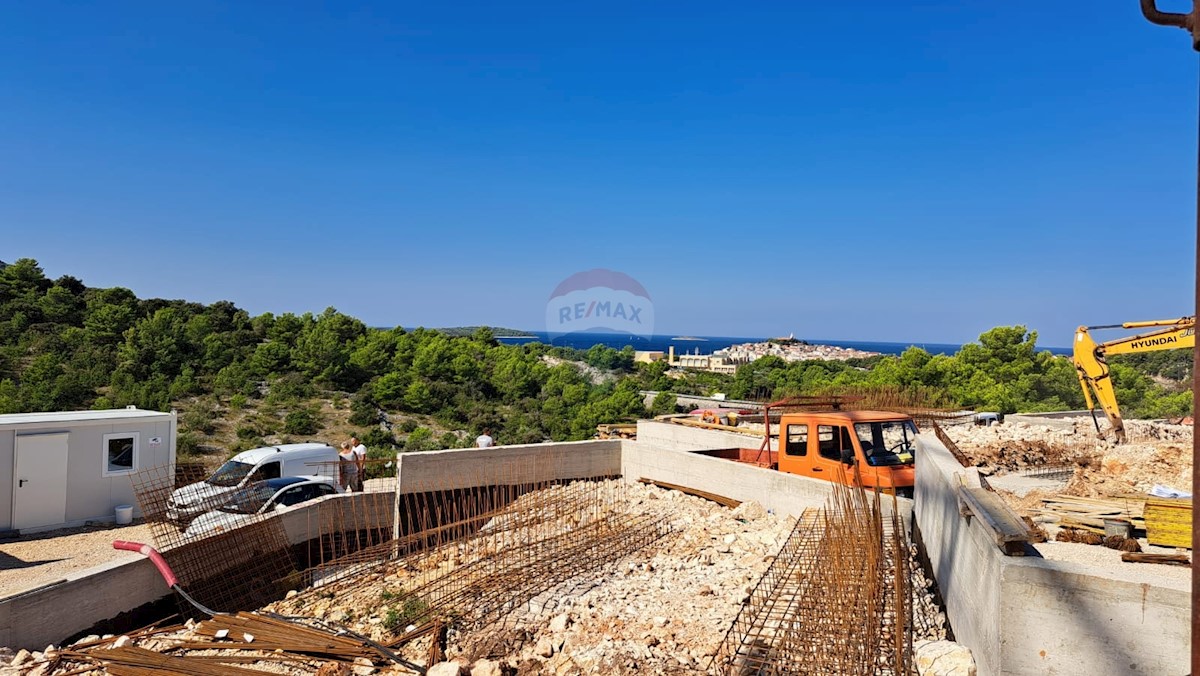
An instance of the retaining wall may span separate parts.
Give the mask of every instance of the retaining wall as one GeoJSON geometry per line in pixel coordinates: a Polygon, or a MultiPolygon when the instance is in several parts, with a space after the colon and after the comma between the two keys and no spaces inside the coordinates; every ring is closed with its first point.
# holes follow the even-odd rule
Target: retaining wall
{"type": "MultiPolygon", "coordinates": [[[[17,595],[0,599],[0,646],[41,650],[120,614],[163,599],[173,594],[148,559],[139,556],[135,559],[111,562],[67,575],[63,579],[17,595]]],[[[309,503],[269,517],[281,520],[289,543],[295,545],[306,541],[315,535],[311,531],[317,504],[309,503]]],[[[350,508],[357,514],[363,515],[363,520],[356,524],[359,528],[390,527],[390,511],[350,508]],[[370,522],[369,515],[386,517],[378,523],[370,522]]],[[[389,493],[332,496],[324,500],[363,501],[391,497],[389,493]]]]}
{"type": "Polygon", "coordinates": [[[960,517],[955,486],[959,481],[978,487],[975,469],[963,468],[933,435],[923,434],[919,440],[914,517],[939,586],[956,639],[972,649],[980,676],[1039,674],[1187,674],[1190,616],[1190,584],[1160,578],[1154,583],[1147,582],[1149,570],[1126,567],[1151,564],[1121,564],[1117,569],[1040,558],[1034,550],[1024,557],[1006,557],[976,518],[960,517]]]}
{"type": "MultiPolygon", "coordinates": [[[[679,424],[647,420],[639,420],[637,426],[637,441],[668,450],[703,450],[723,448],[759,448],[761,444],[761,436],[695,427],[679,424]]],[[[770,448],[777,451],[777,440],[773,439],[770,448]]]]}
{"type": "Polygon", "coordinates": [[[621,471],[621,439],[504,446],[481,449],[464,449],[407,453],[398,456],[400,488],[401,493],[410,493],[475,487],[486,481],[493,484],[504,483],[510,485],[566,479],[618,476],[621,471]]]}

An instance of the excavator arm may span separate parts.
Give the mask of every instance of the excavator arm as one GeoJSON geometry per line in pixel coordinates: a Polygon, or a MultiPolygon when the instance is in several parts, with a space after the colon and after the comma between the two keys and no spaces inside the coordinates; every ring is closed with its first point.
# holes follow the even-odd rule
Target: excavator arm
{"type": "Polygon", "coordinates": [[[1095,411],[1097,403],[1102,407],[1109,420],[1118,443],[1123,443],[1126,438],[1124,427],[1106,359],[1110,355],[1131,354],[1173,349],[1193,348],[1195,344],[1195,317],[1184,317],[1179,319],[1137,322],[1128,322],[1118,325],[1094,326],[1090,327],[1082,326],[1077,329],[1073,346],[1073,361],[1087,406],[1091,412],[1098,434],[1100,429],[1095,411]],[[1146,328],[1163,327],[1158,330],[1099,343],[1091,337],[1090,330],[1123,328],[1128,329],[1146,328]]]}

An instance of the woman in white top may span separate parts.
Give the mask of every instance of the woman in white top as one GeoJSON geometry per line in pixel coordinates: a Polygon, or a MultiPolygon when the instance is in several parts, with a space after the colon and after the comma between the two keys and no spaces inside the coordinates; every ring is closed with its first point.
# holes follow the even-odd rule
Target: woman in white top
{"type": "Polygon", "coordinates": [[[356,461],[356,455],[349,442],[342,442],[339,454],[339,482],[342,488],[348,492],[353,491],[358,485],[357,481],[359,472],[359,467],[356,461]]]}

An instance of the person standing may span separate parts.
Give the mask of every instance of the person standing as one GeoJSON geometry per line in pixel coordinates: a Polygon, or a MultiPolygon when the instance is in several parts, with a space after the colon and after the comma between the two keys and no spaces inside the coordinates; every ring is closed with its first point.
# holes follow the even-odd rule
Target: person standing
{"type": "Polygon", "coordinates": [[[356,436],[352,436],[350,442],[357,467],[357,491],[362,493],[364,489],[365,469],[365,461],[367,453],[367,449],[356,436]]]}
{"type": "Polygon", "coordinates": [[[358,465],[356,461],[354,452],[349,442],[342,442],[339,452],[339,484],[345,491],[349,492],[353,490],[357,482],[358,470],[358,465]]]}
{"type": "Polygon", "coordinates": [[[479,448],[485,448],[494,446],[495,444],[493,437],[492,438],[490,428],[484,428],[484,429],[481,435],[476,438],[476,446],[479,448]]]}

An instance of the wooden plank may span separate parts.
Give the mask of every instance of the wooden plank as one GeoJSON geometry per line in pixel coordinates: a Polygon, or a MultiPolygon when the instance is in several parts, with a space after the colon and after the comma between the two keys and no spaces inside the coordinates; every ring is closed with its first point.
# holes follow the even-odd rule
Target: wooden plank
{"type": "Polygon", "coordinates": [[[1121,557],[1122,561],[1129,562],[1155,563],[1177,565],[1190,566],[1191,562],[1187,555],[1178,554],[1174,555],[1143,553],[1124,552],[1121,557]]]}
{"type": "Polygon", "coordinates": [[[690,495],[707,499],[732,509],[738,507],[741,503],[741,501],[730,498],[713,493],[681,485],[658,481],[642,477],[638,482],[654,485],[665,489],[678,491],[690,495]]]}
{"type": "Polygon", "coordinates": [[[1030,534],[1027,525],[998,495],[983,488],[976,488],[959,485],[958,490],[961,501],[979,521],[992,535],[998,547],[1010,556],[1024,556],[1025,546],[1030,540],[1030,534]]]}

